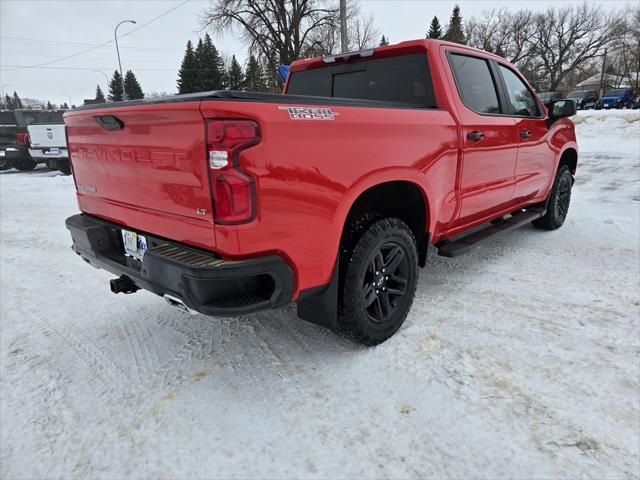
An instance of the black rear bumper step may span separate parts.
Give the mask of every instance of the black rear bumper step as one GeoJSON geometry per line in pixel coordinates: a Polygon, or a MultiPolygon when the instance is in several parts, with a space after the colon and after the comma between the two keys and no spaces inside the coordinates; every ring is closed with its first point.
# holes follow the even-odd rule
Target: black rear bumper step
{"type": "Polygon", "coordinates": [[[144,232],[149,247],[142,261],[126,256],[122,245],[121,226],[82,213],[66,219],[66,225],[71,233],[74,251],[94,267],[104,269],[120,276],[111,283],[112,292],[132,293],[141,287],[176,302],[178,298],[188,309],[209,315],[241,315],[259,310],[283,306],[291,301],[294,280],[292,271],[281,256],[269,255],[252,259],[231,261],[222,259],[214,253],[155,237],[144,232]]]}
{"type": "Polygon", "coordinates": [[[455,257],[464,254],[485,240],[496,237],[530,223],[534,220],[543,216],[547,211],[540,207],[536,207],[517,213],[506,219],[494,223],[461,238],[454,240],[447,240],[436,245],[438,255],[446,257],[455,257]]]}

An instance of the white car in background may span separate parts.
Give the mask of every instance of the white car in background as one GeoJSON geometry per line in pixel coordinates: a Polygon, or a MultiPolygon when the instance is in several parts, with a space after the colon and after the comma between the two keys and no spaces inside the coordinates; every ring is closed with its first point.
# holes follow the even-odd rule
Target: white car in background
{"type": "Polygon", "coordinates": [[[49,123],[34,123],[28,126],[30,145],[29,153],[33,159],[39,163],[44,162],[51,169],[56,169],[61,171],[66,174],[70,174],[71,172],[66,141],[65,128],[62,118],[64,111],[51,112],[49,123]]]}

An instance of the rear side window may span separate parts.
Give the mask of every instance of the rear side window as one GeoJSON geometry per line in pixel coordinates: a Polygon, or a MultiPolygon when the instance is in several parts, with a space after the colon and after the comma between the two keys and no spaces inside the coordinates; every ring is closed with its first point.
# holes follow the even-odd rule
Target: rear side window
{"type": "Polygon", "coordinates": [[[539,106],[534,96],[521,79],[512,71],[509,68],[499,65],[500,71],[504,80],[508,97],[512,110],[512,115],[523,116],[530,116],[535,117],[540,115],[539,106]]]}
{"type": "Polygon", "coordinates": [[[287,94],[373,100],[404,104],[408,106],[432,108],[436,106],[426,57],[425,53],[419,53],[392,57],[368,60],[298,72],[291,72],[288,86],[287,94]]]}
{"type": "Polygon", "coordinates": [[[455,54],[449,56],[451,66],[459,94],[465,105],[477,113],[492,114],[496,114],[500,113],[500,108],[495,84],[487,61],[482,59],[465,55],[455,54]]]}

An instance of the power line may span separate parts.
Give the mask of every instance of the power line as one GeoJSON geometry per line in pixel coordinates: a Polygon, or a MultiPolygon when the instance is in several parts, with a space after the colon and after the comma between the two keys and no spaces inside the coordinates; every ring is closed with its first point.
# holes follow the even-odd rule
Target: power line
{"type": "MultiPolygon", "coordinates": [[[[114,39],[111,39],[98,45],[62,58],[41,63],[36,65],[26,66],[19,68],[14,68],[10,71],[22,69],[38,68],[79,56],[107,45],[113,43],[114,39]]],[[[184,0],[184,1],[147,22],[121,35],[120,38],[131,34],[143,28],[165,16],[189,2],[191,0],[184,0]]]]}
{"type": "MultiPolygon", "coordinates": [[[[106,46],[100,44],[81,42],[72,42],[42,39],[22,37],[6,36],[0,36],[0,39],[6,42],[18,43],[35,44],[40,45],[44,44],[49,47],[83,46],[104,48],[106,46]]],[[[123,49],[138,50],[147,51],[179,52],[182,50],[151,47],[142,47],[124,46],[120,48],[123,49]]],[[[125,36],[124,34],[119,37],[125,36]]]]}

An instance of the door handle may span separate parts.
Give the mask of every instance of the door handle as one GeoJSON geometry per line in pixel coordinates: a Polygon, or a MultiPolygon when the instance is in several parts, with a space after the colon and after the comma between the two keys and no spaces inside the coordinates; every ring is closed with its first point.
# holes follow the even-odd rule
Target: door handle
{"type": "Polygon", "coordinates": [[[528,138],[532,136],[532,132],[528,130],[524,129],[520,131],[520,137],[523,138],[528,138]]]}
{"type": "Polygon", "coordinates": [[[466,136],[468,140],[476,142],[482,140],[485,136],[486,135],[482,132],[478,131],[474,131],[467,133],[467,135],[466,136]]]}

